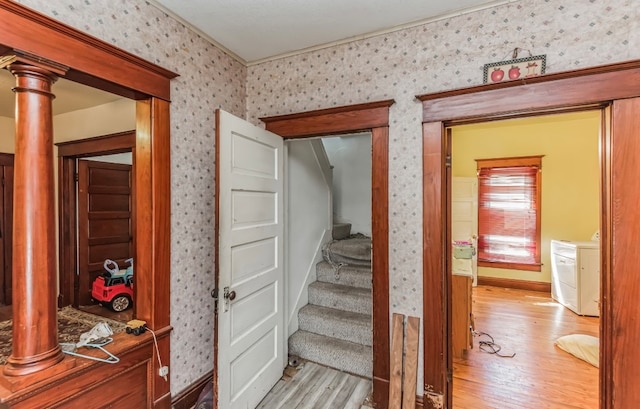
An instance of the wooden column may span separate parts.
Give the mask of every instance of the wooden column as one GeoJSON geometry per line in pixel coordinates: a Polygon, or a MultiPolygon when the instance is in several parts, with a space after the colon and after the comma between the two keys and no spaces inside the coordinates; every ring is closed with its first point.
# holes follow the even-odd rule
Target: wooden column
{"type": "Polygon", "coordinates": [[[14,56],[4,57],[4,64],[16,79],[16,87],[12,89],[16,95],[16,131],[15,146],[13,260],[13,327],[12,352],[4,369],[4,374],[8,376],[19,376],[34,373],[53,366],[63,360],[64,356],[58,342],[56,303],[57,281],[55,247],[52,100],[51,86],[57,79],[60,71],[56,66],[52,69],[41,64],[29,64],[14,56]]]}

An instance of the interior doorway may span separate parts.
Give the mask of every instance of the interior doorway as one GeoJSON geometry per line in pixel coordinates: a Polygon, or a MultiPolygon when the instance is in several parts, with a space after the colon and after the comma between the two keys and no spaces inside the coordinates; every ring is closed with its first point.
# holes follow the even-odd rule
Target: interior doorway
{"type": "MultiPolygon", "coordinates": [[[[469,240],[476,250],[472,258],[462,254],[458,260],[453,250],[450,265],[452,315],[453,407],[466,407],[465,395],[470,394],[485,401],[490,406],[510,402],[534,401],[539,396],[559,407],[565,404],[565,391],[573,388],[576,378],[596,382],[598,369],[567,354],[554,346],[556,340],[562,336],[576,333],[598,337],[599,317],[579,316],[551,298],[551,287],[564,286],[553,273],[551,244],[552,240],[574,243],[590,243],[597,248],[600,242],[591,239],[600,228],[600,182],[601,110],[568,113],[458,125],[450,127],[451,171],[448,180],[449,192],[448,205],[451,217],[447,232],[452,240],[469,240]],[[524,270],[505,263],[477,263],[478,230],[466,237],[457,237],[456,208],[456,179],[462,178],[480,182],[478,167],[490,159],[497,164],[506,158],[530,157],[541,155],[541,200],[535,204],[541,207],[540,240],[541,262],[537,269],[524,270]],[[495,391],[495,384],[509,384],[502,376],[507,373],[517,378],[535,375],[536,384],[546,384],[544,394],[533,385],[519,392],[506,386],[495,391]],[[465,299],[469,286],[457,286],[455,282],[472,270],[465,263],[477,268],[479,288],[472,290],[473,298],[471,304],[465,299]],[[477,336],[467,333],[461,335],[472,344],[461,342],[460,319],[464,314],[471,319],[465,321],[477,336]],[[552,369],[560,367],[567,373],[573,373],[573,377],[555,376],[552,369]],[[468,311],[459,312],[466,304],[471,306],[468,311]],[[484,384],[490,378],[491,388],[484,384]],[[546,361],[550,366],[545,370],[546,361]]],[[[492,245],[490,251],[500,257],[521,252],[523,248],[515,244],[526,235],[509,214],[521,215],[519,208],[525,205],[526,188],[520,187],[521,177],[497,180],[498,176],[494,176],[496,186],[490,200],[486,195],[480,199],[476,190],[476,217],[482,218],[487,212],[478,213],[477,200],[503,210],[484,221],[483,234],[512,234],[505,244],[492,245]],[[493,224],[497,225],[497,233],[487,233],[493,224]]],[[[572,290],[581,293],[575,283],[586,282],[588,273],[597,283],[591,304],[599,306],[599,265],[593,270],[578,268],[572,290]]],[[[580,395],[581,400],[590,408],[598,403],[598,391],[591,388],[580,395]]]]}
{"type": "Polygon", "coordinates": [[[286,139],[298,139],[335,134],[342,134],[370,130],[372,140],[372,215],[372,249],[373,255],[372,276],[373,370],[373,385],[372,400],[375,405],[384,405],[388,400],[390,369],[389,365],[390,349],[389,335],[390,331],[389,319],[390,313],[389,298],[388,199],[388,162],[389,110],[394,100],[385,100],[370,103],[354,105],[288,115],[260,118],[266,125],[266,129],[275,133],[286,139]]]}
{"type": "MultiPolygon", "coordinates": [[[[79,306],[92,305],[91,287],[94,280],[108,269],[115,271],[124,270],[129,265],[133,266],[132,197],[133,193],[131,183],[132,165],[130,153],[119,155],[108,155],[79,159],[77,163],[78,169],[77,187],[78,201],[78,274],[78,290],[76,296],[79,306]]],[[[124,304],[116,309],[129,308],[124,304]]]]}
{"type": "MultiPolygon", "coordinates": [[[[71,305],[78,307],[93,305],[91,294],[91,286],[94,279],[105,271],[104,263],[106,259],[113,260],[122,270],[128,266],[126,260],[134,258],[135,190],[132,175],[134,171],[135,130],[58,144],[59,170],[60,275],[60,306],[71,305]]],[[[96,312],[108,313],[105,309],[96,308],[96,312]]]]}
{"type": "Polygon", "coordinates": [[[289,355],[295,359],[300,358],[371,379],[372,373],[372,261],[371,178],[372,172],[371,133],[365,132],[285,141],[285,188],[287,245],[285,250],[286,270],[286,300],[289,355]]]}
{"type": "Polygon", "coordinates": [[[444,205],[447,196],[446,167],[449,143],[444,130],[456,124],[565,112],[601,109],[602,117],[600,158],[602,171],[601,186],[600,242],[601,300],[600,361],[600,408],[611,408],[615,406],[635,406],[639,401],[633,385],[637,369],[633,364],[638,354],[633,346],[640,330],[632,316],[635,309],[627,300],[638,300],[637,278],[632,274],[638,263],[635,241],[640,222],[636,215],[638,196],[635,188],[638,184],[640,169],[635,164],[640,145],[638,117],[640,89],[632,78],[640,69],[638,60],[622,63],[545,75],[529,80],[487,85],[417,97],[423,102],[423,178],[435,182],[424,186],[424,240],[433,244],[424,254],[424,288],[442,288],[442,293],[425,291],[425,334],[434,337],[432,345],[425,345],[425,385],[431,387],[427,393],[451,406],[451,390],[447,375],[452,363],[448,349],[451,301],[447,266],[450,252],[445,233],[449,215],[444,205]]]}

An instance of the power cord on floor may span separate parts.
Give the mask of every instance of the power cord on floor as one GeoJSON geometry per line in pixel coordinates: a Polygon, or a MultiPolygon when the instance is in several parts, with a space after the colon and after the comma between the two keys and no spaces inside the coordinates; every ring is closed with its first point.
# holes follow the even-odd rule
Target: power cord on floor
{"type": "Polygon", "coordinates": [[[500,357],[507,358],[511,358],[515,357],[516,353],[509,355],[500,353],[501,349],[500,345],[496,344],[494,338],[490,334],[483,332],[477,331],[472,328],[471,330],[473,335],[479,337],[485,336],[489,338],[489,340],[483,340],[479,339],[478,341],[480,350],[487,353],[494,354],[500,357]]]}

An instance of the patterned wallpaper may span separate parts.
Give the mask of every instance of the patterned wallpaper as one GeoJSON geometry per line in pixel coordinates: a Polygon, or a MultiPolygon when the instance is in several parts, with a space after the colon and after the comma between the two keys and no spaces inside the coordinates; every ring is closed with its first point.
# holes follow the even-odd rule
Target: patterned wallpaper
{"type": "MultiPolygon", "coordinates": [[[[258,125],[260,117],[394,98],[396,102],[390,110],[389,161],[389,223],[391,311],[421,317],[422,303],[422,212],[421,105],[414,95],[481,84],[484,64],[511,58],[511,52],[516,47],[547,56],[547,72],[554,72],[640,58],[640,2],[633,0],[529,0],[517,2],[416,27],[252,66],[248,70],[247,97],[248,119],[258,125]]],[[[420,357],[419,384],[422,385],[422,357],[420,357]]]]}
{"type": "Polygon", "coordinates": [[[175,72],[181,75],[172,81],[171,128],[171,193],[172,197],[171,264],[171,322],[174,328],[171,338],[171,391],[175,395],[213,368],[213,304],[209,293],[213,287],[214,205],[214,110],[219,107],[238,116],[245,115],[245,97],[246,67],[236,61],[156,8],[141,0],[19,0],[25,5],[175,72]]]}
{"type": "Polygon", "coordinates": [[[391,108],[389,172],[391,311],[421,316],[422,223],[421,174],[421,109],[414,95],[436,91],[481,84],[483,63],[508,59],[515,47],[547,55],[547,73],[639,58],[640,1],[632,0],[528,0],[451,18],[396,32],[245,68],[171,18],[141,0],[18,0],[23,4],[181,74],[172,84],[172,275],[172,324],[171,391],[176,394],[212,368],[213,312],[209,293],[213,280],[213,193],[214,181],[213,110],[219,106],[241,117],[246,111],[249,121],[259,124],[259,117],[393,98],[396,102],[391,108]]]}

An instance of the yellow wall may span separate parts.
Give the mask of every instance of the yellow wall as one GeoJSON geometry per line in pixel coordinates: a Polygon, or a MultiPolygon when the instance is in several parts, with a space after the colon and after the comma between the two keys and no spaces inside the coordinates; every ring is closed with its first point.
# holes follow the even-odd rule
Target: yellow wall
{"type": "Polygon", "coordinates": [[[545,155],[542,160],[542,193],[541,230],[542,272],[534,272],[480,267],[477,272],[479,276],[550,282],[551,270],[549,246],[552,239],[588,241],[599,226],[599,154],[598,144],[600,117],[599,111],[584,112],[457,126],[452,129],[452,176],[476,177],[476,159],[537,155],[545,155]]]}
{"type": "MultiPolygon", "coordinates": [[[[121,132],[135,129],[135,101],[124,98],[113,102],[85,109],[57,115],[53,117],[54,143],[70,141],[121,132]]],[[[7,117],[0,117],[0,152],[7,153],[15,153],[15,119],[7,117]]],[[[57,158],[57,148],[54,147],[54,154],[57,158]]]]}
{"type": "Polygon", "coordinates": [[[54,140],[56,143],[93,137],[131,130],[135,129],[135,112],[136,102],[125,98],[109,103],[90,108],[57,115],[53,118],[54,134],[54,140]]]}
{"type": "Polygon", "coordinates": [[[4,117],[0,117],[0,152],[5,153],[14,153],[15,137],[15,120],[12,118],[4,117]]]}

